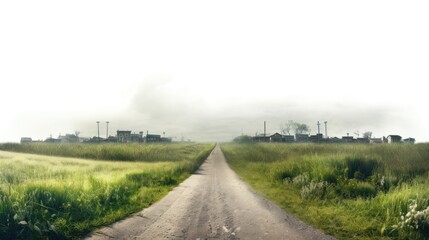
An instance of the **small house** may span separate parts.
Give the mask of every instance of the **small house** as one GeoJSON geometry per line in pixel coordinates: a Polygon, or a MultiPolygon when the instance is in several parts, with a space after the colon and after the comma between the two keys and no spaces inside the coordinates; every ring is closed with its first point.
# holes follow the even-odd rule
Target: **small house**
{"type": "Polygon", "coordinates": [[[282,142],[282,135],[278,133],[276,133],[270,136],[270,142],[282,142]]]}
{"type": "Polygon", "coordinates": [[[355,138],[354,140],[353,136],[343,136],[342,138],[342,142],[345,143],[351,143],[355,142],[355,138]]]}
{"type": "Polygon", "coordinates": [[[291,143],[295,141],[295,139],[293,135],[283,135],[282,138],[282,142],[291,143]]]}
{"type": "Polygon", "coordinates": [[[358,143],[369,143],[370,142],[369,138],[357,138],[356,141],[358,143]]]}
{"type": "Polygon", "coordinates": [[[382,138],[370,138],[369,141],[369,143],[374,144],[382,144],[383,142],[382,138]]]}
{"type": "Polygon", "coordinates": [[[317,142],[315,143],[320,142],[324,141],[323,140],[323,134],[317,133],[319,134],[314,135],[310,135],[309,139],[311,143],[312,142],[317,142]]]}
{"type": "Polygon", "coordinates": [[[130,141],[133,142],[143,142],[143,132],[139,132],[139,134],[135,133],[132,133],[130,136],[130,141]]]}
{"type": "Polygon", "coordinates": [[[61,135],[57,138],[63,143],[78,143],[79,141],[79,137],[73,134],[66,134],[65,136],[61,136],[61,135]]]}
{"type": "Polygon", "coordinates": [[[406,144],[415,144],[415,139],[413,138],[407,138],[402,141],[406,144]]]}
{"type": "Polygon", "coordinates": [[[387,141],[389,144],[396,143],[401,143],[402,137],[398,135],[391,135],[387,136],[387,141]]]}
{"type": "Polygon", "coordinates": [[[329,138],[328,141],[330,143],[341,143],[341,139],[337,137],[331,137],[333,138],[329,138]]]}
{"type": "Polygon", "coordinates": [[[50,137],[48,138],[43,142],[48,143],[60,143],[61,141],[61,139],[57,139],[50,137]]]}
{"type": "Polygon", "coordinates": [[[131,141],[131,131],[126,131],[118,130],[117,133],[117,142],[126,143],[131,141]]]}
{"type": "Polygon", "coordinates": [[[162,137],[161,140],[161,142],[167,143],[171,143],[172,142],[172,138],[170,138],[162,137]]]}
{"type": "Polygon", "coordinates": [[[146,137],[146,141],[147,143],[156,142],[161,142],[161,135],[151,134],[147,134],[146,137]]]}
{"type": "Polygon", "coordinates": [[[20,141],[20,143],[31,143],[32,142],[32,138],[28,137],[22,137],[20,141]]]}
{"type": "Polygon", "coordinates": [[[258,135],[254,137],[253,136],[253,141],[258,142],[268,142],[270,141],[270,137],[263,134],[259,134],[261,135],[258,135]]]}
{"type": "Polygon", "coordinates": [[[307,134],[296,134],[295,136],[296,142],[308,142],[309,140],[309,135],[307,134]]]}
{"type": "Polygon", "coordinates": [[[110,136],[103,141],[105,142],[117,142],[118,140],[118,138],[113,136],[110,136]]]}

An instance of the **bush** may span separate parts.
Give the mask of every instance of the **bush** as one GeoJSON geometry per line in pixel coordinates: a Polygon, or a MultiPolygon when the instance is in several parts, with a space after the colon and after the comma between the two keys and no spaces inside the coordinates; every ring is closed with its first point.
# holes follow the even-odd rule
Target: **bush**
{"type": "Polygon", "coordinates": [[[301,192],[301,197],[304,198],[324,198],[327,193],[328,185],[328,183],[326,182],[316,182],[312,181],[306,186],[302,187],[301,192]]]}
{"type": "Polygon", "coordinates": [[[354,179],[364,180],[373,175],[374,171],[378,166],[379,165],[377,161],[372,159],[356,158],[346,158],[347,176],[349,179],[356,178],[354,179]]]}

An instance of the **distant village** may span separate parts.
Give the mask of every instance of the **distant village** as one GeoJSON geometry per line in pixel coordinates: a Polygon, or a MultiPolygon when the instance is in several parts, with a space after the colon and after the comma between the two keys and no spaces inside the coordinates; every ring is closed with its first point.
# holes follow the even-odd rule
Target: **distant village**
{"type": "Polygon", "coordinates": [[[391,135],[385,136],[378,138],[373,138],[371,132],[368,132],[361,138],[359,132],[355,133],[357,136],[356,138],[348,133],[340,138],[338,137],[328,137],[327,130],[327,122],[325,122],[325,134],[320,133],[320,127],[321,123],[317,122],[318,129],[318,133],[313,135],[305,133],[295,133],[295,135],[288,134],[289,130],[282,132],[286,132],[286,134],[282,134],[277,132],[273,134],[266,134],[266,122],[264,122],[264,134],[255,134],[255,136],[249,136],[243,140],[243,136],[235,138],[235,141],[242,141],[265,142],[272,142],[295,143],[293,142],[303,143],[307,142],[314,143],[357,143],[380,144],[386,143],[388,144],[399,143],[410,144],[414,144],[416,140],[410,137],[404,139],[398,135],[391,135]]]}
{"type": "Polygon", "coordinates": [[[73,134],[67,134],[63,135],[59,134],[58,138],[53,138],[52,135],[44,140],[34,140],[29,137],[22,137],[20,141],[22,143],[33,143],[37,142],[54,143],[171,143],[173,138],[165,137],[165,132],[163,132],[163,135],[159,134],[149,134],[149,131],[146,131],[146,135],[142,130],[138,133],[134,133],[129,130],[116,130],[116,136],[111,136],[108,134],[109,130],[108,126],[109,122],[107,122],[106,134],[106,138],[100,137],[99,121],[97,121],[97,129],[98,135],[91,138],[80,137],[80,132],[77,131],[73,134]]]}
{"type": "Polygon", "coordinates": [[[37,142],[54,143],[133,143],[131,142],[140,143],[168,143],[172,142],[172,138],[164,137],[159,134],[152,134],[140,132],[138,133],[132,133],[132,131],[124,130],[118,130],[116,136],[109,136],[105,138],[100,137],[96,136],[89,138],[79,137],[79,134],[71,134],[59,135],[58,138],[49,137],[44,140],[34,140],[29,137],[22,137],[20,141],[22,143],[33,143],[37,142]]]}

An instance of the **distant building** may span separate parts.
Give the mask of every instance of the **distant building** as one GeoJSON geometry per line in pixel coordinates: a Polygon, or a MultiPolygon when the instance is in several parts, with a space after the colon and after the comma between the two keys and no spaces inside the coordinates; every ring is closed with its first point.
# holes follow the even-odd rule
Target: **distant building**
{"type": "Polygon", "coordinates": [[[310,142],[319,143],[317,142],[322,142],[323,140],[323,134],[317,133],[319,134],[314,135],[310,135],[309,140],[310,142]]]}
{"type": "Polygon", "coordinates": [[[341,139],[337,137],[331,137],[333,138],[329,138],[328,141],[328,142],[333,143],[341,143],[341,139]]]}
{"type": "Polygon", "coordinates": [[[126,143],[131,141],[131,131],[126,131],[118,130],[117,133],[117,142],[126,143]]]}
{"type": "Polygon", "coordinates": [[[282,138],[282,142],[290,143],[295,141],[295,139],[293,135],[283,135],[282,138]]]}
{"type": "Polygon", "coordinates": [[[282,135],[278,133],[276,133],[270,136],[269,137],[270,142],[282,142],[282,135]]]}
{"type": "Polygon", "coordinates": [[[61,136],[61,135],[57,138],[63,143],[78,143],[79,141],[79,137],[73,134],[66,134],[65,136],[61,136]]]}
{"type": "Polygon", "coordinates": [[[48,138],[43,142],[48,143],[60,143],[61,141],[61,139],[57,139],[50,137],[48,138]]]}
{"type": "Polygon", "coordinates": [[[354,140],[353,136],[343,136],[342,138],[342,142],[345,143],[353,143],[354,141],[354,140]]]}
{"type": "Polygon", "coordinates": [[[134,133],[130,135],[130,141],[133,142],[143,142],[143,132],[139,132],[139,134],[134,133]]]}
{"type": "Polygon", "coordinates": [[[309,140],[309,135],[307,134],[295,134],[296,143],[297,142],[308,142],[309,140]]]}
{"type": "Polygon", "coordinates": [[[356,143],[368,143],[371,141],[367,138],[357,138],[356,141],[356,143]]]}
{"type": "Polygon", "coordinates": [[[389,144],[396,143],[401,143],[402,137],[398,135],[391,135],[387,136],[387,141],[389,144]]]}
{"type": "Polygon", "coordinates": [[[369,143],[374,144],[382,144],[383,142],[382,138],[370,138],[369,141],[369,143]]]}
{"type": "Polygon", "coordinates": [[[103,141],[107,142],[118,142],[118,138],[113,136],[109,136],[108,138],[103,141]]]}
{"type": "Polygon", "coordinates": [[[106,140],[100,137],[95,136],[91,138],[84,141],[86,143],[99,143],[104,141],[106,140]]]}
{"type": "Polygon", "coordinates": [[[167,143],[171,143],[172,142],[172,138],[170,138],[162,137],[161,140],[161,142],[167,143]]]}
{"type": "Polygon", "coordinates": [[[32,142],[32,138],[28,137],[22,137],[20,141],[20,143],[31,143],[32,142]]]}
{"type": "Polygon", "coordinates": [[[156,142],[161,142],[161,135],[153,134],[147,134],[145,140],[145,142],[149,143],[156,142]]]}
{"type": "Polygon", "coordinates": [[[258,142],[268,142],[270,141],[270,137],[263,134],[260,134],[258,135],[254,137],[253,136],[253,141],[258,142]]]}
{"type": "Polygon", "coordinates": [[[415,144],[415,139],[413,138],[407,138],[402,141],[406,144],[415,144]]]}

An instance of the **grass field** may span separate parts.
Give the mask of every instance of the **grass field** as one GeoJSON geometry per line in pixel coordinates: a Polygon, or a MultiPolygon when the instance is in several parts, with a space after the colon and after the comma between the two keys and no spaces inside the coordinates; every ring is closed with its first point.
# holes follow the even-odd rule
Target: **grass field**
{"type": "Polygon", "coordinates": [[[223,144],[222,148],[231,167],[246,181],[254,188],[299,218],[311,224],[340,239],[429,239],[429,144],[405,145],[332,145],[304,144],[223,144]]]}
{"type": "Polygon", "coordinates": [[[111,223],[140,210],[158,200],[179,183],[188,177],[206,158],[214,146],[210,144],[155,144],[149,145],[133,144],[5,144],[0,145],[0,149],[9,151],[0,151],[0,239],[75,239],[80,237],[97,227],[111,223]],[[44,155],[10,152],[11,151],[30,152],[44,155]],[[69,157],[58,157],[57,155],[69,157]]]}

